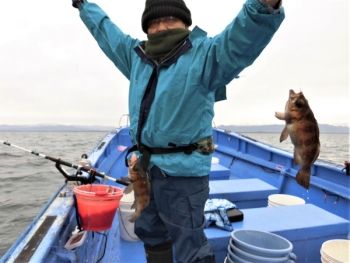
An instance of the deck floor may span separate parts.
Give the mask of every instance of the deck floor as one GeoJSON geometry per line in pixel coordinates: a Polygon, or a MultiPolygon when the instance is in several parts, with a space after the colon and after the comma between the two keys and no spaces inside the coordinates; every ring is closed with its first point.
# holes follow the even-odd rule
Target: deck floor
{"type": "MultiPolygon", "coordinates": [[[[343,219],[315,206],[310,204],[305,205],[291,206],[286,207],[242,209],[245,219],[241,222],[233,223],[234,229],[252,229],[271,232],[284,237],[291,241],[294,247],[293,251],[299,258],[301,262],[314,262],[320,258],[319,251],[323,242],[330,239],[339,238],[346,238],[349,221],[343,219]],[[307,253],[304,248],[307,247],[307,253]]],[[[132,242],[123,241],[120,237],[119,231],[114,231],[109,231],[106,253],[101,262],[106,263],[146,263],[142,241],[132,242]]],[[[205,230],[210,243],[214,250],[217,257],[217,262],[223,262],[227,252],[226,251],[230,236],[230,232],[221,230],[213,226],[205,230]]],[[[119,228],[119,219],[117,214],[113,224],[113,228],[119,228]]]]}

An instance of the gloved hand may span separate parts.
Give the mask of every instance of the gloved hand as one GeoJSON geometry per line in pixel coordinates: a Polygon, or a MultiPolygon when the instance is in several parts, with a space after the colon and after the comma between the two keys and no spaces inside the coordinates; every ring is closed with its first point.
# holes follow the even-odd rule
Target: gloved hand
{"type": "Polygon", "coordinates": [[[85,1],[83,0],[72,0],[72,5],[73,7],[78,8],[77,4],[79,3],[83,3],[85,1]]]}

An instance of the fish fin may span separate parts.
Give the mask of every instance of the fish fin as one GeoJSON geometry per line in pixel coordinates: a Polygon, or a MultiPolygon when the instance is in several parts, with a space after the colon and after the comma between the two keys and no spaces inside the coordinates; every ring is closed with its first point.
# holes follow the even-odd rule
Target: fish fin
{"type": "Polygon", "coordinates": [[[133,191],[133,184],[131,184],[127,186],[124,190],[124,194],[128,194],[131,193],[132,189],[133,191]]]}
{"type": "Polygon", "coordinates": [[[129,221],[133,223],[140,217],[140,213],[135,212],[134,214],[129,217],[128,218],[129,221]]]}
{"type": "Polygon", "coordinates": [[[137,161],[137,156],[134,152],[134,155],[133,153],[130,160],[132,161],[130,162],[133,162],[137,161]]]}
{"type": "Polygon", "coordinates": [[[137,162],[137,155],[134,153],[133,153],[130,159],[129,161],[128,159],[128,163],[129,167],[133,166],[134,163],[137,162]]]}
{"type": "Polygon", "coordinates": [[[288,131],[286,126],[285,126],[280,136],[280,142],[281,142],[287,139],[288,137],[288,131]]]}
{"type": "Polygon", "coordinates": [[[296,152],[294,148],[294,165],[298,165],[302,164],[302,161],[300,156],[297,152],[297,150],[296,152]]]}
{"type": "Polygon", "coordinates": [[[124,176],[122,178],[121,176],[121,181],[126,182],[131,182],[131,181],[130,177],[124,176]]]}
{"type": "Polygon", "coordinates": [[[131,207],[131,209],[136,209],[137,205],[136,203],[138,202],[135,200],[131,207]]]}
{"type": "Polygon", "coordinates": [[[275,117],[280,120],[285,120],[286,116],[285,118],[285,113],[281,112],[275,112],[275,117]]]}
{"type": "Polygon", "coordinates": [[[311,167],[309,166],[303,166],[298,172],[296,176],[296,180],[298,184],[302,186],[306,189],[309,189],[310,175],[311,171],[311,167]]]}

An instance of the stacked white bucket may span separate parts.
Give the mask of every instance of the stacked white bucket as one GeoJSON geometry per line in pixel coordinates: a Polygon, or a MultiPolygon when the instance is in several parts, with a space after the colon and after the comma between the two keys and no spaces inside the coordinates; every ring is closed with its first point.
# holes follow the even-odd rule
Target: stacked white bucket
{"type": "Polygon", "coordinates": [[[255,230],[239,229],[241,230],[235,230],[231,232],[231,236],[228,247],[228,253],[224,263],[246,263],[250,262],[269,263],[283,263],[287,262],[291,263],[297,257],[292,253],[293,246],[291,242],[284,238],[275,234],[267,232],[255,230]]]}
{"type": "Polygon", "coordinates": [[[324,242],[322,246],[320,251],[321,255],[321,262],[324,263],[349,263],[350,261],[350,240],[334,239],[336,240],[331,240],[324,242]]]}
{"type": "Polygon", "coordinates": [[[305,204],[305,200],[304,200],[301,198],[295,196],[284,194],[273,194],[268,197],[268,207],[288,206],[295,205],[300,205],[305,204]]]}
{"type": "Polygon", "coordinates": [[[130,209],[133,204],[135,199],[133,190],[128,194],[124,194],[120,202],[119,207],[119,221],[120,235],[123,240],[130,242],[139,241],[139,238],[135,235],[134,230],[134,223],[130,222],[128,219],[134,212],[135,214],[135,209],[130,209]]]}

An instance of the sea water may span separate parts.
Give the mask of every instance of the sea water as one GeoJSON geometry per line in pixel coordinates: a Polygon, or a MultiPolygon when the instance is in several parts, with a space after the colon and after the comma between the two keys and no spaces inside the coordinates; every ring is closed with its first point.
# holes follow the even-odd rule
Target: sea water
{"type": "MultiPolygon", "coordinates": [[[[27,227],[37,214],[57,190],[64,182],[64,177],[59,173],[55,167],[55,163],[43,158],[15,148],[1,144],[0,147],[0,158],[1,162],[0,171],[0,257],[2,257],[19,236],[27,227]]],[[[0,139],[27,149],[31,150],[56,158],[60,158],[65,161],[76,164],[84,153],[89,154],[92,149],[104,136],[108,132],[0,132],[0,139]]],[[[321,152],[319,158],[331,161],[340,165],[346,160],[350,160],[349,153],[349,134],[321,134],[320,138],[321,144],[321,152]]],[[[243,133],[244,135],[254,139],[289,151],[293,151],[293,146],[289,140],[279,143],[279,133],[243,133]]]]}

